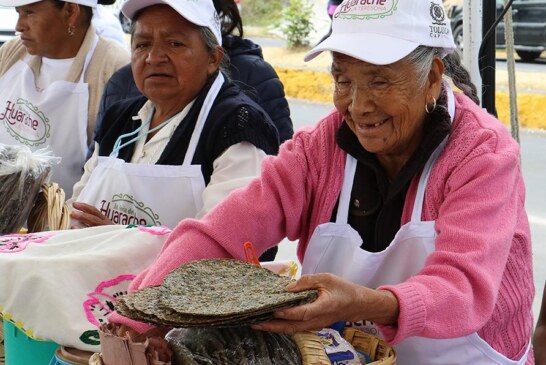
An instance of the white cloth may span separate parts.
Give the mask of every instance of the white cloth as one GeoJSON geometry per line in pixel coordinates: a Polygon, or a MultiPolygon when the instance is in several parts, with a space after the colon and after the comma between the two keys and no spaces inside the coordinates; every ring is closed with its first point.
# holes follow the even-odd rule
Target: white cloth
{"type": "Polygon", "coordinates": [[[128,285],[135,276],[153,262],[171,231],[165,227],[132,227],[114,225],[83,229],[0,236],[0,288],[0,310],[5,320],[9,320],[32,338],[45,340],[88,351],[100,352],[97,328],[113,309],[113,304],[119,296],[127,292],[128,285]]]}
{"type": "Polygon", "coordinates": [[[49,146],[54,154],[62,158],[61,163],[52,169],[51,181],[59,183],[68,197],[72,194],[72,188],[74,184],[81,176],[87,148],[87,115],[89,95],[88,87],[83,78],[98,41],[99,37],[95,36],[92,48],[87,54],[79,82],[56,81],[43,89],[38,89],[33,72],[26,62],[30,57],[16,63],[0,78],[0,113],[0,122],[6,128],[0,135],[0,143],[11,144],[21,144],[29,146],[33,150],[49,146]]]}
{"type": "MultiPolygon", "coordinates": [[[[357,162],[352,156],[348,155],[336,219],[335,223],[326,223],[317,227],[310,241],[304,258],[302,270],[303,274],[327,272],[343,277],[355,283],[372,288],[382,285],[399,284],[417,273],[424,265],[426,259],[435,249],[435,236],[434,221],[421,221],[421,217],[426,185],[433,166],[438,156],[443,150],[446,140],[431,155],[425,166],[421,175],[410,222],[402,226],[388,247],[381,252],[373,253],[361,249],[362,238],[348,223],[348,211],[351,193],[357,162]]],[[[397,364],[402,365],[479,364],[526,364],[527,353],[518,361],[511,361],[496,351],[475,333],[466,336],[449,339],[435,339],[420,337],[410,337],[395,347],[397,354],[397,364]]],[[[361,330],[380,336],[378,329],[373,323],[365,321],[358,324],[361,330]]],[[[448,108],[453,121],[455,111],[452,90],[448,91],[448,108]]]]}

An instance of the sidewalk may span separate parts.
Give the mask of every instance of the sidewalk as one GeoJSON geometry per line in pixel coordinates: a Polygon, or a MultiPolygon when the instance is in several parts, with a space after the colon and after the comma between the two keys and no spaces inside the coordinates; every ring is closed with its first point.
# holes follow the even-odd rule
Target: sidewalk
{"type": "MultiPolygon", "coordinates": [[[[273,65],[285,87],[285,93],[289,97],[317,102],[331,102],[333,93],[332,79],[328,71],[331,62],[329,53],[324,53],[307,63],[302,60],[308,49],[296,50],[290,50],[284,47],[284,42],[280,41],[263,42],[258,36],[257,43],[262,44],[264,58],[273,65]]],[[[516,74],[518,118],[521,128],[546,129],[546,85],[546,65],[543,73],[531,72],[520,72],[516,74]]],[[[507,125],[510,125],[510,118],[508,84],[508,75],[506,71],[496,70],[496,105],[499,119],[507,125]]],[[[249,38],[254,38],[251,34],[249,38]]]]}

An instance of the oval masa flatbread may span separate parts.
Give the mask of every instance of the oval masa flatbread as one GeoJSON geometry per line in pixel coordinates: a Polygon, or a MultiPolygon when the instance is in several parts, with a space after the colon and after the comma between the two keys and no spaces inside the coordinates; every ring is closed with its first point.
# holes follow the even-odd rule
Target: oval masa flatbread
{"type": "Polygon", "coordinates": [[[294,293],[288,292],[285,288],[291,280],[276,274],[267,269],[241,261],[230,259],[207,259],[193,261],[179,267],[167,275],[160,286],[144,288],[132,292],[120,298],[116,305],[116,311],[129,318],[153,324],[174,327],[228,327],[241,326],[273,319],[273,312],[280,309],[312,302],[318,297],[316,289],[294,293]]]}

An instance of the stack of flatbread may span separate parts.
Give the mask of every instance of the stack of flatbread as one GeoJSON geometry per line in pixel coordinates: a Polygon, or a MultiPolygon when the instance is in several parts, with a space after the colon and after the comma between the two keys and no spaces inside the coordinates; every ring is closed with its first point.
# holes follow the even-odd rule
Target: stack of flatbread
{"type": "Polygon", "coordinates": [[[119,313],[129,318],[159,326],[178,327],[224,327],[241,326],[266,321],[272,319],[274,311],[315,301],[318,295],[316,289],[294,293],[285,290],[291,279],[280,276],[267,269],[241,261],[230,259],[208,259],[189,262],[168,274],[160,286],[145,288],[131,292],[118,300],[115,308],[119,313]]]}

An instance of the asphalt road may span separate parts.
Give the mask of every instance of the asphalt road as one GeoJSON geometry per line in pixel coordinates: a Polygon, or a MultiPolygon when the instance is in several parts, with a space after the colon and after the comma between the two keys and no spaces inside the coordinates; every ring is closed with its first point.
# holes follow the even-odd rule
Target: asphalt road
{"type": "MultiPolygon", "coordinates": [[[[533,243],[533,258],[536,294],[533,306],[536,321],[540,308],[541,298],[546,279],[546,222],[546,189],[544,189],[546,178],[546,155],[545,151],[546,141],[546,132],[540,132],[523,130],[520,135],[522,162],[522,167],[527,190],[526,201],[526,207],[529,218],[533,243]]],[[[290,98],[289,102],[295,130],[307,125],[312,125],[334,107],[330,104],[305,102],[290,98]]],[[[296,246],[294,242],[284,241],[279,248],[278,260],[296,260],[296,246]]]]}

